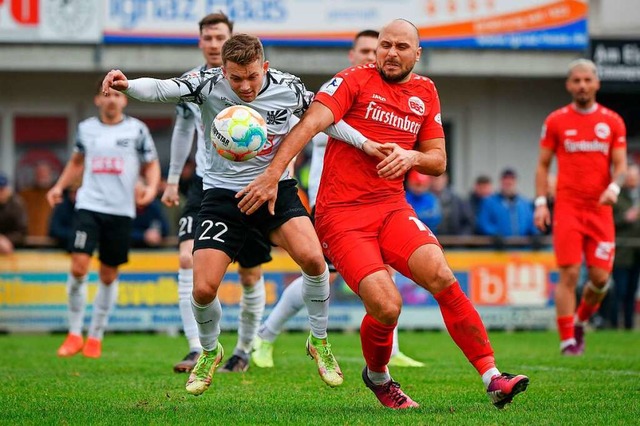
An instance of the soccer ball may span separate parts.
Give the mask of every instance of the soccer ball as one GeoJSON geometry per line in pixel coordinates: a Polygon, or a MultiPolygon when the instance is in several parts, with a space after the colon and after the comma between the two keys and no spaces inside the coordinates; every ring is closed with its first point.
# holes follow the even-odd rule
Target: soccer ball
{"type": "Polygon", "coordinates": [[[218,154],[229,160],[238,162],[250,160],[256,156],[263,147],[267,140],[267,129],[265,121],[259,113],[253,109],[249,107],[241,105],[235,105],[226,108],[217,114],[213,122],[211,129],[211,141],[218,154]]]}

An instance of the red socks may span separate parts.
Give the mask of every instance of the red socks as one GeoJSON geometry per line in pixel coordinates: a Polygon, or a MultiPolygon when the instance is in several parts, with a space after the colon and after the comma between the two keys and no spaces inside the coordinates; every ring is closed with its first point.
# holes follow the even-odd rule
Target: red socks
{"type": "Polygon", "coordinates": [[[557,322],[558,330],[560,337],[560,341],[565,341],[574,338],[574,315],[567,315],[565,316],[561,316],[557,317],[557,322]]]}
{"type": "Polygon", "coordinates": [[[368,369],[373,372],[385,372],[391,355],[393,340],[393,334],[396,324],[390,325],[386,325],[381,323],[367,313],[362,320],[360,331],[361,342],[363,353],[368,369]]]}
{"type": "Polygon", "coordinates": [[[597,312],[601,304],[602,303],[598,303],[594,305],[587,305],[584,299],[582,299],[576,311],[576,316],[577,314],[578,321],[583,322],[588,320],[596,312],[597,312]]]}
{"type": "Polygon", "coordinates": [[[460,287],[458,281],[433,296],[439,304],[446,327],[451,337],[480,375],[484,374],[488,370],[495,367],[494,353],[488,338],[486,330],[478,313],[460,287]]]}

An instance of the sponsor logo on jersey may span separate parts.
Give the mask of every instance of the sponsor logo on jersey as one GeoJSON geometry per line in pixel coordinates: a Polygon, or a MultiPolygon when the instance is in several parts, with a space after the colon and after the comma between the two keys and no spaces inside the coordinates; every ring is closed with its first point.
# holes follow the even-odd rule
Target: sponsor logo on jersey
{"type": "Polygon", "coordinates": [[[410,109],[410,110],[418,115],[424,115],[425,111],[425,107],[424,103],[419,97],[413,96],[408,99],[408,105],[410,109]]]}
{"type": "Polygon", "coordinates": [[[322,92],[326,93],[330,95],[333,95],[342,83],[343,79],[339,77],[334,77],[332,80],[327,83],[322,87],[321,86],[320,92],[322,92]]]}
{"type": "Polygon", "coordinates": [[[287,119],[288,117],[287,110],[281,109],[283,110],[272,111],[268,111],[266,114],[266,121],[267,125],[271,125],[280,124],[284,123],[287,119]]]}
{"type": "Polygon", "coordinates": [[[125,148],[129,146],[131,142],[131,139],[119,139],[117,140],[116,141],[116,146],[121,147],[125,147],[125,148]]]}
{"type": "Polygon", "coordinates": [[[275,135],[269,134],[267,136],[267,140],[264,145],[263,149],[256,155],[258,156],[265,156],[271,154],[274,148],[274,141],[275,135]]]}
{"type": "Polygon", "coordinates": [[[91,159],[91,170],[93,174],[116,174],[118,175],[122,173],[124,168],[124,159],[119,157],[95,157],[91,159]]]}
{"type": "Polygon", "coordinates": [[[386,111],[383,107],[372,101],[370,101],[366,111],[365,118],[385,124],[387,124],[400,130],[409,132],[414,134],[418,134],[420,127],[420,122],[412,120],[408,115],[401,117],[390,111],[386,111]]]}
{"type": "Polygon", "coordinates": [[[596,140],[589,141],[587,140],[579,140],[575,141],[570,139],[564,139],[564,145],[565,151],[569,153],[586,152],[600,152],[606,155],[609,151],[609,143],[596,140]]]}
{"type": "Polygon", "coordinates": [[[371,97],[373,99],[379,100],[383,102],[386,102],[386,98],[380,95],[374,93],[371,97]]]}
{"type": "Polygon", "coordinates": [[[609,125],[603,122],[600,122],[595,125],[594,130],[595,133],[598,138],[602,139],[606,139],[610,136],[611,132],[609,125]]]}
{"type": "Polygon", "coordinates": [[[565,130],[565,136],[573,136],[577,135],[577,129],[569,129],[565,130]]]}

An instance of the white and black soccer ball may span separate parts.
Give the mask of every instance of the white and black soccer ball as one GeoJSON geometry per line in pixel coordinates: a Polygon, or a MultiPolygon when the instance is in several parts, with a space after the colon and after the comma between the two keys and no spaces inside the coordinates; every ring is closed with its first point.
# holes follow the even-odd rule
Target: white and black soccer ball
{"type": "Polygon", "coordinates": [[[211,129],[211,140],[215,149],[219,155],[229,160],[238,162],[250,160],[256,156],[262,149],[267,140],[267,130],[266,123],[262,116],[256,111],[248,106],[240,105],[235,105],[226,108],[217,114],[213,122],[211,129]]]}

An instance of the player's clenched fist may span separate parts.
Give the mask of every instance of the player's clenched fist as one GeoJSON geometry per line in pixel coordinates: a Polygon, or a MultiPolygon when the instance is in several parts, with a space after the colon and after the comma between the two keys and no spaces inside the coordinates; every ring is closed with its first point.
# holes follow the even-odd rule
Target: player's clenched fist
{"type": "Polygon", "coordinates": [[[109,96],[109,89],[111,88],[120,91],[126,90],[129,86],[128,80],[122,71],[115,69],[117,70],[111,70],[105,77],[102,84],[102,92],[104,96],[109,96]]]}

